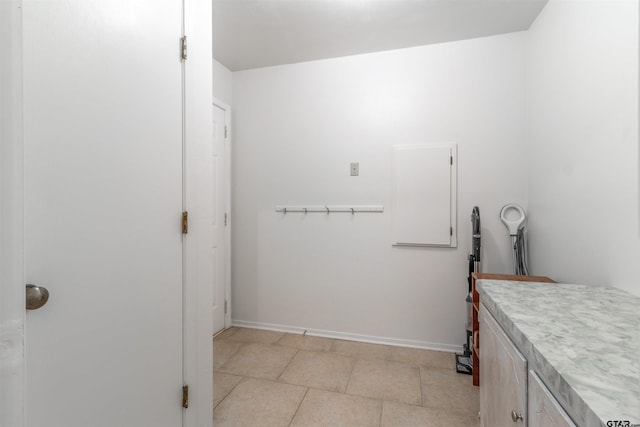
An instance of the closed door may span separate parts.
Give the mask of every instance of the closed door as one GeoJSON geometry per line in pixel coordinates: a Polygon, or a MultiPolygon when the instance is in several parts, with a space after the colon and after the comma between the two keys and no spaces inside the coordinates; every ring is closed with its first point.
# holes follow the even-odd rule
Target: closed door
{"type": "Polygon", "coordinates": [[[229,218],[228,214],[229,156],[228,150],[229,132],[228,127],[229,107],[216,101],[213,105],[212,128],[212,139],[196,138],[189,140],[186,149],[186,173],[187,191],[186,204],[188,212],[188,233],[186,237],[186,252],[187,280],[193,280],[204,296],[205,288],[212,302],[207,308],[214,334],[224,329],[228,318],[227,289],[230,274],[229,261],[229,218]]]}
{"type": "Polygon", "coordinates": [[[28,0],[23,2],[24,34],[25,247],[26,281],[49,288],[50,298],[45,307],[26,313],[26,417],[28,427],[175,426],[182,425],[182,236],[180,226],[182,202],[182,73],[178,47],[182,31],[182,0],[28,0]]]}
{"type": "Polygon", "coordinates": [[[221,103],[214,103],[213,114],[213,140],[210,150],[211,178],[209,185],[212,192],[211,226],[213,270],[213,277],[212,284],[214,289],[213,312],[213,329],[215,334],[225,328],[225,319],[228,308],[226,296],[227,279],[230,273],[228,241],[226,237],[229,220],[227,199],[228,195],[229,174],[227,144],[229,139],[228,118],[228,107],[221,103]]]}

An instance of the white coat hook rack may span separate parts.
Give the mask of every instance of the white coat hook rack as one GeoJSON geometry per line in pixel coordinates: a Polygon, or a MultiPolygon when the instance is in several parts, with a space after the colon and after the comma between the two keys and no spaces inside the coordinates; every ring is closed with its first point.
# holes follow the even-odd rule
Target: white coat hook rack
{"type": "Polygon", "coordinates": [[[285,214],[294,213],[323,213],[327,214],[334,213],[349,213],[353,214],[358,213],[384,213],[384,207],[379,205],[353,206],[348,206],[319,205],[315,206],[276,206],[274,211],[285,214]]]}

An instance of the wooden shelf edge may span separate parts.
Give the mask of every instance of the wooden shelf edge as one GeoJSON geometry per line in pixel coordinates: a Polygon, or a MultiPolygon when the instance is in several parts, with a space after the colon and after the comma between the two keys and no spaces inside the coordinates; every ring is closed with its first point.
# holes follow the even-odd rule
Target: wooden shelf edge
{"type": "Polygon", "coordinates": [[[489,280],[501,280],[514,281],[533,282],[552,283],[556,283],[555,281],[545,276],[527,276],[519,275],[503,274],[481,273],[475,272],[471,274],[475,279],[480,280],[486,279],[489,280]]]}

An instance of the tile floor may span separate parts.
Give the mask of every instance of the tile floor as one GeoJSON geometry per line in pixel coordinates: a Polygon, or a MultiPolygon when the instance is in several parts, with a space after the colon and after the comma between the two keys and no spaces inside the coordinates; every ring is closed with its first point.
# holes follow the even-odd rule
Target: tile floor
{"type": "Polygon", "coordinates": [[[413,426],[478,426],[479,388],[472,386],[471,376],[456,373],[454,367],[454,355],[450,353],[363,343],[243,328],[230,328],[214,338],[214,426],[343,426],[347,427],[366,426],[396,427],[413,426]]]}

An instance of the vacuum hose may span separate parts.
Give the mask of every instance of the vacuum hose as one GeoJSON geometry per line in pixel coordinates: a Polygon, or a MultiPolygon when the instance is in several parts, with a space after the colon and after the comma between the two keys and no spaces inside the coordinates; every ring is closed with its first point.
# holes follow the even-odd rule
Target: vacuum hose
{"type": "Polygon", "coordinates": [[[527,243],[526,234],[523,227],[517,231],[517,235],[512,237],[513,249],[513,253],[514,271],[516,275],[527,275],[529,274],[527,262],[527,243]]]}

